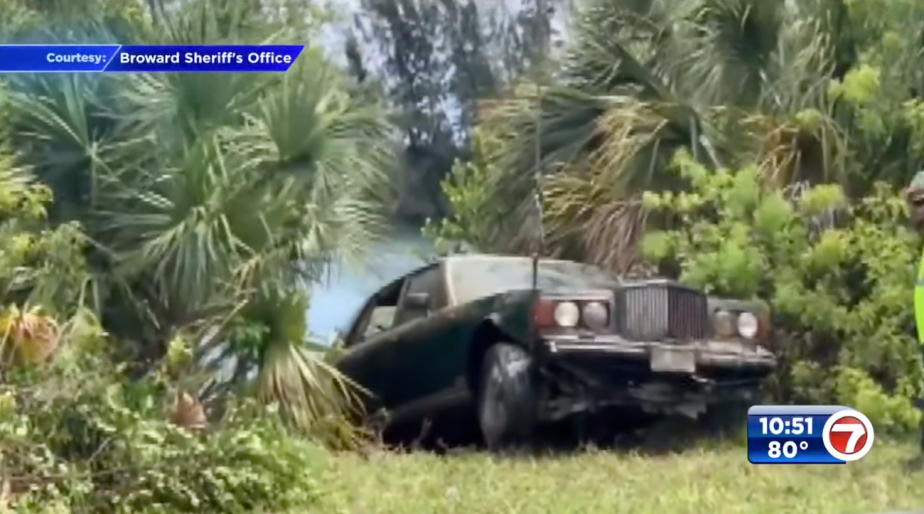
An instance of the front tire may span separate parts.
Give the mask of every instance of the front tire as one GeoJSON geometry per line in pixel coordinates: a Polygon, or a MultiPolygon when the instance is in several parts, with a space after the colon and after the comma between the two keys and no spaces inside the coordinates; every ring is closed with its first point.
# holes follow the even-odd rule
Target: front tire
{"type": "Polygon", "coordinates": [[[478,394],[477,411],[480,430],[488,448],[494,451],[507,447],[530,443],[536,423],[537,396],[533,375],[532,360],[528,353],[520,347],[505,343],[498,343],[488,349],[483,360],[478,394]]]}

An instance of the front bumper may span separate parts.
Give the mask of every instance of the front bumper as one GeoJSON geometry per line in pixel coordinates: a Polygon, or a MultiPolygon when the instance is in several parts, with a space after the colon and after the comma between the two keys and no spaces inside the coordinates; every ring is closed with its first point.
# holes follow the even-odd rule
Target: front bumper
{"type": "Polygon", "coordinates": [[[778,363],[776,357],[763,347],[747,348],[740,344],[720,341],[666,342],[629,341],[615,335],[564,334],[544,337],[539,344],[548,362],[575,379],[579,385],[549,399],[541,409],[543,419],[555,421],[579,412],[592,412],[614,406],[637,406],[650,413],[678,413],[695,417],[710,405],[755,401],[760,383],[778,363]]]}
{"type": "Polygon", "coordinates": [[[708,340],[679,343],[630,341],[615,335],[555,334],[544,338],[542,342],[545,352],[550,355],[598,355],[650,362],[653,371],[683,371],[693,373],[700,367],[745,370],[769,370],[775,368],[777,361],[776,356],[768,350],[761,347],[747,348],[740,343],[708,340]],[[674,362],[670,363],[671,356],[675,357],[674,362]]]}

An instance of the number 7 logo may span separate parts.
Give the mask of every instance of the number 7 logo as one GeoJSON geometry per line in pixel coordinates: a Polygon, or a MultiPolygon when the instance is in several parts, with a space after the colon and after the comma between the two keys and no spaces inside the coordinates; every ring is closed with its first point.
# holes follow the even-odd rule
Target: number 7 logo
{"type": "Polygon", "coordinates": [[[872,448],[874,441],[874,432],[872,424],[866,416],[856,410],[843,410],[831,416],[826,422],[822,434],[823,441],[826,449],[830,455],[839,460],[846,462],[858,460],[864,457],[872,448]]]}
{"type": "Polygon", "coordinates": [[[851,423],[847,420],[853,421],[851,418],[845,418],[833,425],[831,429],[831,437],[835,447],[844,453],[848,454],[852,454],[856,453],[857,442],[867,433],[862,423],[851,423]],[[840,433],[849,433],[849,437],[843,446],[834,436],[835,432],[840,433]],[[840,450],[842,446],[844,449],[840,450]]]}

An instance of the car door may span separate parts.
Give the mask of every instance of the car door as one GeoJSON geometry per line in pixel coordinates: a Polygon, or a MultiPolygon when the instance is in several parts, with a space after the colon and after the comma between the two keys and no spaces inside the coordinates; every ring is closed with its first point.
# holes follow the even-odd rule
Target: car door
{"type": "Polygon", "coordinates": [[[399,374],[406,378],[395,392],[395,396],[401,406],[422,402],[427,402],[444,391],[447,382],[451,383],[451,377],[441,376],[446,367],[434,366],[441,357],[441,343],[449,332],[451,320],[440,316],[447,304],[447,298],[443,284],[443,267],[437,264],[420,270],[409,276],[399,299],[396,317],[396,325],[400,326],[400,342],[395,346],[399,351],[396,364],[399,374]],[[421,304],[419,294],[427,295],[426,301],[421,304]]]}
{"type": "Polygon", "coordinates": [[[399,298],[406,279],[402,278],[384,287],[367,301],[351,324],[344,337],[345,354],[338,362],[337,367],[346,375],[369,391],[373,396],[367,406],[374,410],[380,407],[391,408],[396,405],[395,393],[402,386],[397,382],[398,359],[393,347],[400,333],[395,330],[395,315],[399,298]]]}

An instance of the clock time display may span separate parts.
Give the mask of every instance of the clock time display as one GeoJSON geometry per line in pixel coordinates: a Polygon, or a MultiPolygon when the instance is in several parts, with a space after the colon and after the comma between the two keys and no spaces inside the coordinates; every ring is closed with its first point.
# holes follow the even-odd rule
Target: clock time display
{"type": "Polygon", "coordinates": [[[758,418],[761,429],[762,435],[777,435],[814,436],[814,426],[813,417],[809,416],[805,417],[771,417],[763,416],[758,418]]]}

